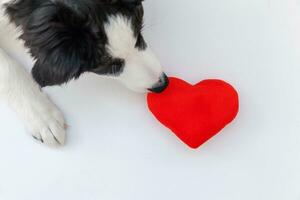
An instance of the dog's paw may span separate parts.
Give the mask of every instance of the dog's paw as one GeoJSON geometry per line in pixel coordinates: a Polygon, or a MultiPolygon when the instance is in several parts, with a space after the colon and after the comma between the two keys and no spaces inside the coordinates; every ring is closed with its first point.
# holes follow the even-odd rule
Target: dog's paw
{"type": "Polygon", "coordinates": [[[47,97],[47,96],[41,93],[38,98],[32,100],[29,104],[25,106],[26,110],[24,117],[25,124],[29,133],[32,134],[33,138],[49,146],[54,147],[61,146],[65,144],[66,136],[66,132],[67,126],[65,122],[64,118],[62,114],[59,110],[47,97]]]}
{"type": "Polygon", "coordinates": [[[37,84],[23,67],[22,67],[12,59],[0,48],[0,98],[9,104],[24,122],[27,129],[32,135],[36,139],[49,146],[59,146],[65,144],[66,134],[66,127],[64,118],[62,114],[59,110],[41,90],[37,84]]]}

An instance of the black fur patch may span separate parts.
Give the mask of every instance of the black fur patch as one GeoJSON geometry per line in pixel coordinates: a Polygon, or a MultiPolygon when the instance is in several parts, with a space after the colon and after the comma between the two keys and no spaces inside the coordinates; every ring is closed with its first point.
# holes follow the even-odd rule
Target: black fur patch
{"type": "Polygon", "coordinates": [[[136,47],[140,49],[146,49],[146,44],[141,33],[143,22],[143,13],[142,0],[16,0],[6,4],[6,11],[11,21],[22,29],[22,34],[20,38],[25,41],[25,45],[29,48],[31,54],[36,61],[32,71],[34,79],[43,87],[45,86],[58,85],[65,83],[72,79],[77,78],[84,72],[92,72],[100,74],[111,75],[117,76],[122,72],[125,65],[125,61],[119,58],[112,58],[106,50],[107,38],[104,29],[104,25],[110,15],[122,14],[131,19],[134,33],[137,38],[137,42],[136,47]]]}

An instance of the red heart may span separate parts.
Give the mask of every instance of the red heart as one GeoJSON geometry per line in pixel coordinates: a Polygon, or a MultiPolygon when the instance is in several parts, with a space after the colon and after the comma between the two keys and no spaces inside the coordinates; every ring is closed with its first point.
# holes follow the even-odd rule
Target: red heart
{"type": "Polygon", "coordinates": [[[219,80],[204,80],[193,86],[186,82],[177,78],[170,78],[170,85],[163,93],[159,94],[149,93],[147,98],[148,102],[148,106],[150,110],[160,122],[170,129],[185,143],[192,148],[197,148],[219,132],[228,124],[234,120],[238,112],[239,106],[238,94],[234,88],[226,82],[219,80]]]}

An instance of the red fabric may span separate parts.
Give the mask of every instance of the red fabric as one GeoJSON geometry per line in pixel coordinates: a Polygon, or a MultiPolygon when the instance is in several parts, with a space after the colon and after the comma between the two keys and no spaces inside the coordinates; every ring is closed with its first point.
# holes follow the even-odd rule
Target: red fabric
{"type": "Polygon", "coordinates": [[[192,148],[197,148],[219,132],[228,124],[234,120],[238,112],[239,106],[238,94],[234,88],[226,82],[219,80],[205,80],[193,86],[186,82],[177,78],[170,78],[170,85],[164,92],[159,94],[149,93],[147,99],[149,109],[160,122],[171,130],[185,143],[192,148]]]}

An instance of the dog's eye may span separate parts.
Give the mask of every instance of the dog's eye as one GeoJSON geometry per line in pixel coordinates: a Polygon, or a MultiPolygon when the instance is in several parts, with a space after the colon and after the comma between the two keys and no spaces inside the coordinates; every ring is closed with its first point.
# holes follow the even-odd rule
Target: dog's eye
{"type": "Polygon", "coordinates": [[[116,76],[120,75],[123,71],[125,63],[125,60],[117,58],[114,59],[109,57],[107,57],[102,60],[102,63],[99,64],[99,66],[91,70],[93,72],[100,75],[116,76]]]}
{"type": "Polygon", "coordinates": [[[117,76],[121,74],[124,68],[125,62],[123,59],[115,59],[111,64],[110,69],[108,73],[109,74],[115,76],[117,76]]]}

